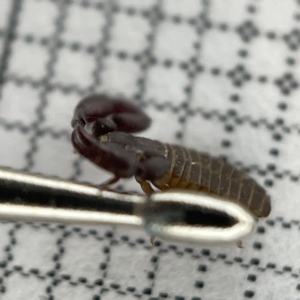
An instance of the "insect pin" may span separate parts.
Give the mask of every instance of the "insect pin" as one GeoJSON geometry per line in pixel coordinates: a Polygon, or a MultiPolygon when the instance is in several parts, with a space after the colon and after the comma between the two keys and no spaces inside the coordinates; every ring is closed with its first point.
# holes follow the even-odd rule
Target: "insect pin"
{"type": "MultiPolygon", "coordinates": [[[[268,216],[271,210],[270,198],[264,189],[244,172],[237,169],[220,158],[178,145],[173,145],[150,139],[131,135],[147,128],[151,122],[149,118],[142,110],[130,103],[119,99],[111,99],[103,95],[92,95],[81,100],[75,109],[72,125],[74,129],[72,135],[72,143],[77,152],[98,166],[114,174],[113,178],[105,184],[111,184],[116,182],[121,178],[134,177],[146,194],[151,195],[154,191],[153,186],[162,191],[174,189],[196,191],[222,199],[226,203],[234,203],[258,218],[268,216]]],[[[212,197],[211,208],[215,205],[212,197]]],[[[209,214],[209,206],[205,208],[209,214]]],[[[223,208],[221,209],[220,214],[224,213],[223,208]]]]}

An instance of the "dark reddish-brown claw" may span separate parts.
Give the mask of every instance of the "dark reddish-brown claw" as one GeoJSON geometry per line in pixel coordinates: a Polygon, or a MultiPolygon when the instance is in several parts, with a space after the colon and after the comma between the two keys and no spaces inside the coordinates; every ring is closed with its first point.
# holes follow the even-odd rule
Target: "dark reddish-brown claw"
{"type": "Polygon", "coordinates": [[[96,123],[95,128],[95,133],[100,135],[115,131],[130,132],[138,132],[147,128],[151,122],[150,118],[140,109],[128,102],[118,99],[111,99],[103,95],[93,95],[83,99],[76,107],[72,123],[74,129],[78,124],[82,126],[88,123],[96,123]]]}
{"type": "Polygon", "coordinates": [[[77,126],[72,134],[72,142],[75,149],[82,155],[97,165],[115,174],[116,177],[125,178],[131,177],[135,175],[138,166],[138,162],[135,154],[127,151],[120,146],[114,143],[102,143],[94,138],[86,132],[82,126],[77,126]]]}

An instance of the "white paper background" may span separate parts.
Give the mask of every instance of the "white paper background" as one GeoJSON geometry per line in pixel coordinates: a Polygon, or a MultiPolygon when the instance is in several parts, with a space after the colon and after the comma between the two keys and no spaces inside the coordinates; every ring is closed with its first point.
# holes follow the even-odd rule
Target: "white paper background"
{"type": "MultiPolygon", "coordinates": [[[[300,259],[299,217],[300,211],[299,160],[300,140],[299,114],[300,110],[299,93],[300,2],[295,0],[130,0],[99,1],[0,0],[0,141],[0,164],[18,169],[98,184],[107,179],[109,175],[73,153],[70,138],[71,130],[70,123],[75,105],[83,96],[97,92],[123,97],[144,108],[153,120],[152,126],[143,135],[147,137],[189,146],[216,155],[226,156],[230,162],[248,169],[251,176],[265,186],[272,198],[272,212],[268,219],[259,221],[257,232],[244,241],[245,249],[239,249],[234,245],[210,248],[171,244],[160,241],[152,248],[144,231],[105,227],[80,227],[48,225],[0,224],[0,300],[36,299],[77,300],[141,299],[208,300],[231,299],[300,299],[299,263],[300,259]]],[[[123,188],[140,190],[138,185],[132,181],[122,181],[123,188]]]]}

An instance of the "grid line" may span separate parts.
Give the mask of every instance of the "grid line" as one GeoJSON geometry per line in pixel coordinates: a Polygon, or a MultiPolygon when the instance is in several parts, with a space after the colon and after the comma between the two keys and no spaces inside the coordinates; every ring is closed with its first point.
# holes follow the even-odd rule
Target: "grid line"
{"type": "Polygon", "coordinates": [[[7,70],[7,66],[9,62],[9,58],[11,50],[11,48],[15,35],[17,26],[17,22],[21,9],[22,0],[13,0],[11,4],[11,11],[9,17],[7,18],[9,22],[7,28],[4,41],[4,47],[0,61],[0,100],[1,98],[4,81],[5,74],[7,70]]]}
{"type": "MultiPolygon", "coordinates": [[[[33,123],[36,133],[39,131],[39,128],[44,119],[44,111],[47,105],[47,95],[49,91],[49,83],[51,79],[54,75],[54,63],[56,62],[58,49],[57,44],[60,35],[62,34],[64,26],[64,22],[66,18],[67,8],[64,1],[58,3],[57,9],[59,10],[59,15],[56,21],[56,31],[53,36],[51,44],[49,48],[49,60],[46,67],[47,71],[44,79],[43,80],[43,87],[40,94],[40,102],[39,106],[36,111],[37,113],[37,120],[33,123]]],[[[32,137],[30,139],[30,148],[26,155],[26,159],[27,163],[25,169],[26,171],[30,171],[34,165],[34,154],[36,153],[37,149],[38,135],[33,133],[32,137]]]]}
{"type": "MultiPolygon", "coordinates": [[[[300,82],[297,55],[300,47],[299,12],[287,17],[285,21],[292,21],[287,29],[275,30],[275,25],[266,28],[263,22],[259,23],[262,4],[251,0],[242,3],[231,0],[223,8],[225,15],[232,6],[242,8],[241,16],[223,22],[223,13],[217,13],[219,2],[206,0],[190,1],[195,9],[188,10],[188,16],[176,6],[180,1],[155,0],[146,7],[146,2],[131,1],[131,6],[117,1],[42,0],[41,10],[54,5],[58,11],[53,34],[47,36],[42,28],[31,28],[30,16],[24,16],[22,26],[17,22],[22,11],[21,1],[13,0],[21,6],[15,9],[14,23],[10,19],[11,39],[5,46],[6,66],[0,59],[1,75],[1,91],[9,83],[3,103],[15,105],[32,100],[21,95],[30,89],[34,96],[38,92],[36,115],[27,123],[16,108],[8,118],[3,112],[0,119],[0,128],[4,138],[16,137],[19,150],[30,138],[30,148],[26,155],[27,170],[41,170],[44,166],[40,163],[52,149],[56,156],[50,162],[65,168],[64,161],[71,172],[66,177],[76,181],[79,177],[87,181],[99,178],[97,170],[89,169],[80,157],[73,158],[70,147],[71,128],[67,127],[65,120],[57,120],[57,124],[49,125],[47,117],[47,108],[52,111],[49,120],[53,119],[54,108],[59,109],[59,113],[70,116],[76,100],[98,90],[109,95],[124,93],[124,86],[117,84],[126,76],[134,91],[132,99],[126,99],[142,107],[154,120],[152,137],[162,140],[162,136],[176,138],[184,144],[190,143],[193,137],[189,128],[195,125],[210,137],[200,135],[205,149],[214,149],[215,153],[220,153],[237,167],[251,174],[264,184],[273,196],[291,194],[292,202],[287,198],[273,201],[273,216],[258,223],[257,231],[250,238],[248,248],[238,253],[227,248],[189,247],[157,240],[152,248],[144,234],[120,228],[89,230],[82,227],[61,226],[42,224],[14,224],[11,231],[3,234],[9,238],[1,253],[4,261],[0,262],[0,289],[5,300],[15,275],[22,280],[31,279],[38,286],[47,284],[42,300],[55,300],[61,288],[60,283],[64,283],[76,293],[82,290],[91,295],[86,298],[93,300],[112,298],[146,299],[203,300],[210,297],[210,293],[218,293],[223,282],[215,280],[220,274],[244,274],[235,280],[238,286],[237,298],[260,298],[261,280],[277,279],[292,287],[292,295],[299,293],[300,287],[296,256],[293,242],[299,231],[300,221],[295,214],[288,216],[291,209],[287,204],[295,205],[300,177],[295,150],[295,166],[291,163],[285,152],[285,142],[297,144],[300,125],[291,110],[298,106],[296,100],[300,82]],[[53,257],[45,271],[16,262],[21,247],[14,233],[22,229],[44,228],[47,236],[55,238],[48,251],[53,257]],[[69,265],[63,260],[73,255],[68,246],[68,240],[71,236],[85,247],[83,238],[89,238],[100,251],[101,258],[94,263],[100,264],[94,279],[78,267],[76,274],[61,270],[69,265]],[[269,142],[261,154],[267,157],[265,164],[252,164],[244,160],[248,150],[233,159],[233,155],[238,148],[240,134],[247,134],[248,129],[259,138],[268,138],[269,142]],[[31,75],[21,77],[22,65],[15,65],[24,53],[22,45],[28,51],[40,51],[46,60],[46,76],[36,79],[31,75]],[[130,270],[118,281],[114,276],[114,255],[120,255],[118,246],[123,246],[129,259],[141,259],[140,254],[147,258],[140,268],[145,271],[137,281],[133,280],[135,273],[130,270]],[[281,58],[271,62],[278,67],[266,77],[262,68],[256,68],[253,61],[258,39],[275,52],[282,48],[281,58]],[[126,38],[114,42],[112,34],[115,27],[125,22],[133,26],[140,23],[150,29],[150,36],[134,27],[127,42],[136,37],[143,46],[131,47],[125,52],[126,38]],[[228,41],[232,61],[225,65],[218,63],[219,57],[207,56],[207,45],[211,47],[212,38],[228,41]],[[266,104],[261,111],[254,110],[244,111],[251,105],[248,93],[249,85],[265,94],[272,90],[273,99],[266,97],[266,104]],[[180,32],[183,27],[188,34],[174,41],[174,53],[179,59],[172,58],[173,54],[161,55],[159,51],[171,51],[173,35],[170,35],[170,45],[159,39],[165,28],[180,32]],[[181,272],[191,269],[195,275],[187,274],[187,283],[191,288],[180,291],[179,268],[186,262],[181,272]],[[60,58],[61,53],[74,58],[74,74],[67,72],[66,84],[63,76],[68,64],[60,58]],[[92,20],[87,19],[82,28],[74,27],[74,17],[84,11],[92,20]],[[91,32],[91,39],[80,35],[95,29],[92,19],[104,18],[98,32],[91,32]],[[155,97],[147,97],[148,87],[161,89],[165,81],[167,86],[155,97]],[[163,74],[171,79],[167,81],[151,78],[152,74],[163,74]],[[109,83],[109,90],[104,90],[106,79],[116,80],[116,89],[109,83]],[[82,73],[92,78],[85,86],[81,86],[82,73]],[[7,71],[8,62],[17,68],[15,73],[7,71]],[[286,256],[279,250],[285,248],[287,244],[292,245],[286,256]],[[170,116],[166,123],[157,123],[161,117],[170,116]],[[221,81],[226,96],[222,99],[222,89],[218,88],[221,81]],[[166,270],[170,270],[167,278],[160,277],[166,270]],[[274,235],[278,240],[278,255],[274,241],[274,235]],[[76,37],[67,42],[69,32],[76,37]],[[180,48],[185,41],[190,49],[180,48]],[[11,49],[15,50],[13,62],[10,55],[11,49]],[[21,87],[15,96],[12,91],[21,87]],[[166,286],[161,285],[166,280],[166,286]]],[[[46,11],[41,24],[50,24],[54,19],[46,11]]],[[[248,142],[258,146],[263,143],[250,136],[248,142]]],[[[259,161],[260,150],[251,154],[254,162],[259,161]]],[[[263,287],[264,292],[269,293],[271,282],[263,287]]],[[[29,11],[39,0],[32,0],[29,11]]],[[[83,267],[90,262],[88,257],[82,263],[83,267]]],[[[254,97],[253,107],[259,101],[259,97],[254,97]]],[[[32,69],[23,74],[31,74],[35,67],[33,62],[32,69]]]]}

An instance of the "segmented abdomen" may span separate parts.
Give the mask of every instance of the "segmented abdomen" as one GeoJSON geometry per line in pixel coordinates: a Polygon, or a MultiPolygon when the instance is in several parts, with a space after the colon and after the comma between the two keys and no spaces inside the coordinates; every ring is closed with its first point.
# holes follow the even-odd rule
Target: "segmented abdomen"
{"type": "Polygon", "coordinates": [[[216,158],[212,157],[207,154],[198,152],[194,150],[175,145],[164,144],[164,156],[172,161],[170,172],[160,180],[153,182],[156,187],[163,190],[171,188],[177,188],[197,190],[215,194],[230,200],[235,203],[239,203],[251,211],[258,217],[265,217],[269,215],[271,208],[270,199],[265,190],[252,179],[248,177],[246,173],[238,170],[220,158],[216,158]]]}

